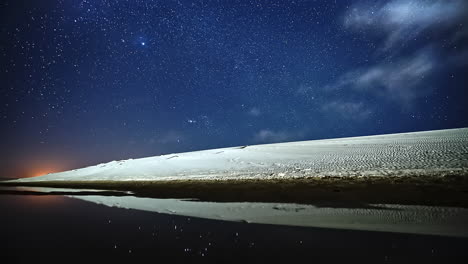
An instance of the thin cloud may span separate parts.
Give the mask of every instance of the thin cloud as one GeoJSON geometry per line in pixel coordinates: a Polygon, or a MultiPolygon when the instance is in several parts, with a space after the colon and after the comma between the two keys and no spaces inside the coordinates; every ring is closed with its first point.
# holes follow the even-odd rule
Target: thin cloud
{"type": "Polygon", "coordinates": [[[156,138],[156,142],[160,143],[161,144],[168,144],[179,143],[185,139],[185,136],[181,133],[177,131],[169,131],[159,137],[156,138]]]}
{"type": "Polygon", "coordinates": [[[465,0],[415,0],[411,1],[405,0],[394,0],[383,4],[377,4],[374,2],[360,2],[351,7],[344,17],[344,25],[349,28],[354,29],[358,31],[371,30],[378,34],[384,33],[386,38],[383,49],[387,50],[393,47],[397,44],[414,38],[427,29],[433,29],[444,30],[460,23],[466,15],[467,5],[465,0]]]}
{"type": "Polygon", "coordinates": [[[332,101],[322,105],[322,111],[328,113],[332,113],[336,114],[345,119],[350,119],[357,120],[361,121],[367,119],[372,115],[372,111],[365,106],[362,102],[358,102],[336,101],[332,101]]]}
{"type": "Polygon", "coordinates": [[[327,89],[333,90],[345,88],[350,88],[357,92],[365,93],[369,93],[389,99],[406,105],[415,99],[426,94],[428,90],[427,86],[423,85],[425,80],[436,68],[438,64],[438,60],[429,47],[411,56],[392,63],[388,62],[377,64],[346,73],[334,84],[327,86],[327,89]]]}
{"type": "Polygon", "coordinates": [[[257,117],[261,115],[262,113],[259,108],[255,107],[251,108],[248,112],[249,115],[255,117],[257,117]]]}
{"type": "Polygon", "coordinates": [[[303,137],[303,133],[301,132],[276,131],[267,129],[263,129],[255,133],[253,140],[256,143],[273,143],[282,142],[286,141],[297,140],[303,137]]]}
{"type": "Polygon", "coordinates": [[[428,83],[428,77],[450,67],[458,67],[467,63],[462,59],[467,57],[468,52],[465,45],[468,35],[468,30],[459,26],[468,22],[468,2],[464,0],[391,0],[386,2],[366,1],[360,1],[353,5],[344,16],[344,26],[357,32],[367,34],[381,34],[384,40],[379,46],[378,53],[387,55],[372,65],[358,69],[349,71],[341,76],[336,82],[325,87],[330,90],[341,89],[351,89],[358,93],[364,93],[387,98],[406,107],[411,107],[413,100],[431,92],[431,87],[428,83]],[[422,33],[427,39],[424,47],[412,52],[407,49],[411,45],[403,45],[407,42],[417,39],[422,33]]]}

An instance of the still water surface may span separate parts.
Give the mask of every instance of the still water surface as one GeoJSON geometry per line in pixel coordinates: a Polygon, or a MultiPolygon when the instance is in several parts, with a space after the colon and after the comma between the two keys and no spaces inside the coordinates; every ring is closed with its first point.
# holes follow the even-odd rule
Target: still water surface
{"type": "Polygon", "coordinates": [[[451,237],[317,228],[284,226],[221,221],[110,207],[59,195],[0,195],[1,252],[2,258],[9,261],[3,263],[59,262],[65,257],[69,260],[87,259],[99,255],[107,261],[122,261],[143,258],[154,260],[160,260],[169,257],[186,257],[197,262],[214,257],[232,261],[240,257],[283,257],[308,260],[315,262],[335,260],[357,260],[368,263],[399,263],[411,260],[419,262],[431,263],[464,262],[468,254],[468,239],[451,237]]]}

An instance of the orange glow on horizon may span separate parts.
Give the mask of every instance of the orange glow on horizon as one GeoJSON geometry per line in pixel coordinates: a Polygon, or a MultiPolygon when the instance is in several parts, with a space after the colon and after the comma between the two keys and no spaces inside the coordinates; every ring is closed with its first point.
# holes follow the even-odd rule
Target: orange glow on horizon
{"type": "Polygon", "coordinates": [[[47,170],[49,171],[42,171],[34,173],[33,174],[33,175],[27,177],[34,177],[41,176],[51,173],[55,172],[53,171],[47,170]]]}
{"type": "Polygon", "coordinates": [[[52,166],[37,168],[31,168],[30,172],[25,178],[35,177],[39,176],[43,176],[50,173],[54,173],[64,171],[64,169],[60,167],[62,166],[54,165],[56,166],[52,166]]]}
{"type": "Polygon", "coordinates": [[[56,173],[65,171],[73,169],[78,166],[74,161],[74,159],[71,159],[64,156],[63,157],[57,156],[50,156],[44,153],[36,153],[31,156],[26,156],[17,161],[12,164],[7,169],[7,175],[11,178],[28,178],[46,175],[50,173],[56,173]]]}

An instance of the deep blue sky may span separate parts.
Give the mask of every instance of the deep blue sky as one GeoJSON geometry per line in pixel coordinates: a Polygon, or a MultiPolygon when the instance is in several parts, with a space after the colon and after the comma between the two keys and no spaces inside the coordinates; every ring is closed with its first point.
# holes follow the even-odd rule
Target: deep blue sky
{"type": "Polygon", "coordinates": [[[462,127],[468,126],[468,111],[465,104],[468,98],[468,4],[464,0],[314,1],[221,0],[217,1],[65,0],[24,1],[2,0],[0,6],[0,118],[1,122],[0,153],[0,177],[24,177],[85,166],[107,161],[228,146],[462,127]]]}

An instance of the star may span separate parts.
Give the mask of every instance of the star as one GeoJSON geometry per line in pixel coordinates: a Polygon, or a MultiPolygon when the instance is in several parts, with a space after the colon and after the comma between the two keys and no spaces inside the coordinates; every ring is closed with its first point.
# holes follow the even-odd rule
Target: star
{"type": "Polygon", "coordinates": [[[463,60],[468,48],[462,35],[467,31],[461,27],[467,15],[465,0],[388,0],[376,5],[364,0],[336,1],[323,0],[307,1],[276,1],[267,7],[254,1],[206,1],[202,4],[173,4],[166,1],[136,1],[130,5],[125,1],[54,1],[54,8],[49,9],[45,1],[29,1],[27,6],[14,0],[2,0],[2,11],[16,19],[2,21],[1,39],[8,39],[0,50],[0,79],[5,90],[0,97],[0,116],[2,130],[0,158],[14,157],[11,166],[0,166],[0,174],[17,178],[29,173],[23,166],[24,147],[51,160],[71,160],[63,169],[93,164],[99,160],[127,159],[133,156],[150,156],[171,152],[181,152],[227,146],[328,138],[347,136],[392,133],[468,126],[466,76],[468,65],[463,60]],[[62,148],[63,141],[76,151],[76,157],[69,158],[70,152],[62,148]],[[133,142],[118,147],[114,142],[133,142]],[[83,148],[90,149],[92,154],[79,152],[83,148]],[[69,134],[70,125],[77,129],[69,134]],[[23,142],[26,135],[31,142],[23,142]]]}

